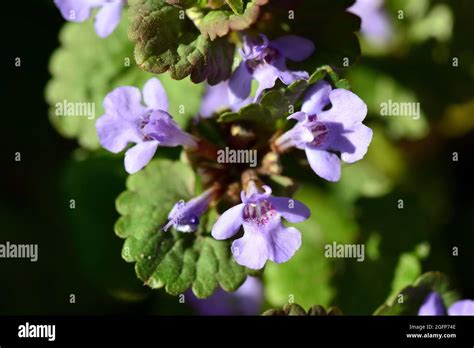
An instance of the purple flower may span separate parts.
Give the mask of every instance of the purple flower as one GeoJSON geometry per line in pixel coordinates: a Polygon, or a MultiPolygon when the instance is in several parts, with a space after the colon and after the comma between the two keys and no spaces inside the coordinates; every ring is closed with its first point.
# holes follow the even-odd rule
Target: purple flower
{"type": "Polygon", "coordinates": [[[186,296],[191,306],[201,315],[256,315],[260,314],[260,310],[263,302],[263,287],[261,282],[257,277],[248,276],[245,282],[235,292],[229,293],[219,288],[209,297],[205,299],[197,299],[191,291],[186,296]]]}
{"type": "Polygon", "coordinates": [[[229,81],[227,80],[213,86],[208,85],[204,94],[200,110],[200,116],[203,118],[209,118],[213,116],[213,114],[224,110],[229,109],[235,112],[252,102],[252,98],[249,97],[242,101],[238,103],[231,105],[230,100],[230,94],[229,81]]]}
{"type": "Polygon", "coordinates": [[[309,89],[305,96],[301,111],[289,116],[289,119],[294,119],[298,121],[296,125],[277,139],[274,145],[281,151],[293,146],[306,151],[307,158],[311,167],[316,174],[329,181],[338,181],[340,177],[340,157],[344,162],[352,163],[362,159],[366,153],[372,138],[372,130],[361,123],[367,114],[367,106],[356,94],[344,89],[332,89],[329,83],[322,81],[309,89]],[[331,104],[331,108],[325,108],[331,104]]]}
{"type": "Polygon", "coordinates": [[[200,217],[207,209],[214,196],[217,187],[212,187],[200,195],[192,199],[186,203],[182,200],[176,203],[168,215],[168,222],[163,228],[166,232],[172,225],[177,230],[181,232],[194,232],[199,224],[200,217]]]}
{"type": "Polygon", "coordinates": [[[54,0],[55,3],[65,20],[76,22],[82,22],[90,17],[92,9],[96,8],[100,8],[95,17],[95,30],[98,36],[104,38],[110,35],[118,25],[120,20],[122,9],[126,3],[126,0],[54,0]]]}
{"type": "Polygon", "coordinates": [[[243,237],[235,240],[232,245],[232,251],[237,263],[252,269],[261,269],[265,264],[267,259],[280,263],[288,261],[301,246],[301,234],[295,227],[286,227],[282,224],[281,216],[290,222],[300,222],[306,220],[310,215],[309,209],[302,203],[291,198],[271,196],[271,188],[263,185],[264,193],[260,193],[253,182],[250,182],[246,195],[242,190],[241,195],[242,203],[235,206],[223,213],[216,222],[212,229],[212,236],[219,240],[230,238],[238,232],[242,224],[244,231],[243,237]]]}
{"type": "Polygon", "coordinates": [[[420,308],[418,314],[420,316],[442,316],[446,315],[453,316],[461,316],[474,315],[474,300],[462,300],[458,301],[453,304],[446,310],[445,306],[441,297],[435,292],[431,292],[426,298],[424,302],[420,308]]]}
{"type": "Polygon", "coordinates": [[[389,19],[383,8],[383,0],[357,0],[352,6],[348,8],[348,11],[359,16],[361,19],[361,33],[370,41],[376,44],[382,44],[390,40],[393,35],[393,30],[389,19]]]}
{"type": "Polygon", "coordinates": [[[308,78],[308,73],[301,71],[291,71],[286,68],[286,58],[295,61],[302,61],[311,55],[314,50],[314,45],[311,41],[298,36],[289,35],[281,37],[271,42],[265,35],[261,34],[257,37],[244,36],[244,40],[243,47],[240,51],[243,60],[230,78],[229,85],[229,100],[231,105],[237,105],[243,102],[250,94],[252,78],[257,80],[259,84],[256,93],[255,100],[259,97],[263,90],[273,87],[278,77],[284,84],[288,85],[297,80],[308,78]]]}
{"type": "Polygon", "coordinates": [[[127,86],[116,88],[105,97],[103,105],[106,113],[96,121],[96,127],[100,143],[104,148],[114,153],[120,152],[130,143],[136,143],[136,145],[127,150],[125,154],[125,168],[128,173],[132,174],[143,168],[151,159],[159,146],[173,147],[180,145],[195,147],[196,143],[192,136],[182,131],[168,113],[168,100],[165,90],[158,79],[154,78],[148,80],[143,89],[143,99],[146,105],[142,105],[142,96],[139,89],[135,87],[127,86]]]}

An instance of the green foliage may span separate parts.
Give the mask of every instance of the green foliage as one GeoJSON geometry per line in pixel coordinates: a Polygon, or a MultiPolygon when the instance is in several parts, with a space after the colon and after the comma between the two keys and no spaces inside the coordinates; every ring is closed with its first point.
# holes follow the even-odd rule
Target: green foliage
{"type": "MultiPolygon", "coordinates": [[[[133,44],[125,39],[127,24],[126,16],[123,16],[122,22],[112,35],[105,39],[99,38],[94,31],[92,19],[85,23],[66,23],[60,33],[61,47],[56,50],[51,57],[50,66],[52,77],[46,88],[46,99],[51,108],[49,114],[51,122],[63,136],[77,139],[80,145],[88,149],[95,149],[99,147],[95,126],[96,119],[104,113],[102,103],[105,96],[115,88],[126,85],[134,86],[141,88],[152,75],[142,71],[135,66],[132,60],[133,44]],[[95,115],[88,117],[85,112],[71,116],[57,116],[56,111],[56,104],[71,103],[92,103],[95,108],[95,115]]],[[[172,80],[167,74],[159,77],[168,95],[170,107],[169,111],[181,126],[185,127],[191,118],[197,113],[199,109],[203,86],[194,84],[188,79],[181,81],[172,80]],[[186,90],[186,99],[182,98],[183,90],[186,90]]]]}
{"type": "Polygon", "coordinates": [[[299,305],[295,303],[288,303],[283,308],[279,309],[271,309],[266,311],[261,315],[266,316],[324,316],[328,315],[329,316],[342,315],[342,313],[338,307],[331,307],[326,310],[323,306],[317,305],[312,306],[306,311],[299,305]]]}
{"type": "Polygon", "coordinates": [[[195,29],[192,22],[183,14],[179,8],[172,6],[161,0],[131,0],[130,5],[130,14],[131,24],[129,30],[129,38],[135,42],[135,60],[141,69],[157,74],[168,71],[173,79],[181,80],[189,75],[194,84],[206,80],[213,85],[228,78],[231,72],[231,67],[234,54],[234,45],[224,39],[209,40],[195,29]]]}
{"type": "Polygon", "coordinates": [[[417,315],[419,309],[430,292],[434,291],[444,298],[445,303],[451,303],[455,296],[453,292],[450,291],[448,280],[446,276],[438,272],[430,272],[424,274],[417,279],[413,284],[406,287],[393,299],[384,304],[375,311],[374,315],[417,315]]]}
{"type": "Polygon", "coordinates": [[[196,16],[198,19],[194,21],[205,38],[209,38],[210,40],[214,40],[218,37],[222,37],[228,34],[232,30],[237,31],[246,29],[255,23],[260,13],[260,7],[266,4],[269,0],[252,0],[247,3],[243,11],[244,5],[242,0],[225,0],[231,10],[224,8],[220,8],[216,10],[207,12],[206,14],[201,13],[200,16],[196,16]]]}
{"type": "Polygon", "coordinates": [[[283,118],[287,116],[298,109],[296,106],[304,93],[309,87],[327,76],[335,86],[337,88],[342,88],[351,89],[346,79],[340,79],[330,66],[325,65],[316,69],[314,73],[310,75],[309,80],[298,80],[287,86],[285,85],[264,92],[262,97],[256,102],[245,106],[241,108],[236,112],[227,111],[220,115],[218,121],[225,123],[239,121],[249,121],[258,123],[275,124],[276,120],[283,118]]]}
{"type": "Polygon", "coordinates": [[[234,291],[242,284],[246,277],[246,270],[233,260],[229,241],[218,241],[208,236],[208,231],[199,231],[195,233],[180,233],[171,229],[166,232],[161,229],[167,221],[167,215],[175,203],[182,199],[186,201],[194,196],[195,176],[191,168],[184,163],[167,160],[154,160],[143,170],[127,179],[127,190],[118,197],[116,203],[117,209],[122,216],[115,225],[116,234],[120,237],[126,239],[122,251],[123,258],[128,262],[136,262],[135,267],[137,275],[144,283],[152,288],[165,288],[168,293],[175,295],[182,293],[191,286],[196,297],[203,298],[210,296],[218,284],[226,291],[234,291]]]}

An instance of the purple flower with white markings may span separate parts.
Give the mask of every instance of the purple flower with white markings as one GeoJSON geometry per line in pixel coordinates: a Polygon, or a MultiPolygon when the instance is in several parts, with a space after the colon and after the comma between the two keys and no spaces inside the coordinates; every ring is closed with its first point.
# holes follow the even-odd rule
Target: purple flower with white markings
{"type": "Polygon", "coordinates": [[[64,19],[68,21],[78,22],[82,22],[86,20],[90,17],[92,9],[96,8],[100,8],[96,15],[94,24],[97,35],[104,38],[110,35],[116,28],[120,21],[122,10],[127,1],[125,0],[54,0],[55,4],[60,11],[64,19]]]}
{"type": "Polygon", "coordinates": [[[274,144],[281,152],[293,146],[305,151],[309,163],[314,172],[321,177],[329,181],[339,181],[341,168],[340,160],[350,164],[363,158],[367,151],[372,138],[372,130],[361,123],[367,114],[367,106],[356,94],[344,89],[332,89],[329,83],[322,81],[309,89],[305,96],[301,111],[289,116],[289,119],[294,119],[298,121],[296,125],[277,139],[274,144]],[[330,105],[330,109],[325,109],[330,105]]]}
{"type": "Polygon", "coordinates": [[[367,39],[375,44],[383,44],[389,41],[393,36],[393,28],[387,15],[383,8],[383,0],[357,0],[352,6],[347,9],[350,12],[357,15],[361,18],[361,32],[367,39]]]}
{"type": "Polygon", "coordinates": [[[443,300],[440,295],[435,292],[431,292],[425,299],[424,303],[422,305],[419,309],[418,314],[420,316],[443,316],[447,315],[452,316],[470,316],[474,315],[474,300],[461,300],[454,303],[446,310],[443,300]]]}
{"type": "Polygon", "coordinates": [[[177,230],[181,232],[194,232],[199,225],[200,217],[208,208],[209,204],[212,200],[216,191],[216,187],[212,187],[200,195],[187,202],[181,200],[174,205],[168,216],[168,223],[162,229],[166,231],[172,226],[177,230]]]}
{"type": "Polygon", "coordinates": [[[231,208],[222,214],[212,228],[212,236],[219,240],[227,239],[235,235],[243,225],[244,236],[232,242],[232,252],[237,263],[252,269],[262,269],[268,259],[277,263],[287,262],[301,246],[301,234],[295,227],[285,227],[281,220],[283,216],[288,222],[300,222],[306,220],[310,215],[310,210],[302,203],[291,198],[271,196],[271,188],[263,185],[264,193],[259,192],[255,184],[250,182],[246,194],[242,190],[241,195],[242,203],[231,208]]]}
{"type": "Polygon", "coordinates": [[[142,105],[142,95],[139,89],[135,87],[127,86],[116,88],[105,97],[103,105],[106,113],[96,121],[96,127],[100,143],[107,150],[114,153],[122,152],[129,143],[136,143],[136,145],[127,150],[125,154],[125,168],[128,173],[132,174],[143,168],[152,158],[159,146],[172,147],[180,145],[195,147],[196,143],[191,135],[182,131],[168,112],[168,100],[165,90],[158,79],[154,78],[148,80],[143,89],[143,99],[146,106],[142,105]]]}
{"type": "Polygon", "coordinates": [[[272,41],[270,41],[265,35],[261,34],[257,37],[244,36],[244,40],[243,47],[240,51],[243,60],[230,78],[229,85],[229,101],[231,105],[238,105],[245,101],[250,94],[252,79],[258,80],[258,85],[255,98],[256,101],[264,90],[273,87],[277,79],[280,79],[284,84],[288,85],[297,80],[309,78],[308,73],[303,71],[290,71],[286,66],[286,58],[296,62],[304,60],[314,52],[314,45],[311,41],[301,37],[292,35],[284,36],[272,41]]]}

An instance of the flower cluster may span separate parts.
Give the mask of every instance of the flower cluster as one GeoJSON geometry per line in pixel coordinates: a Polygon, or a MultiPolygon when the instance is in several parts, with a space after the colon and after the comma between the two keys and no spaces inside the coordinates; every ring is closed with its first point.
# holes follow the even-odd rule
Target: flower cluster
{"type": "MultiPolygon", "coordinates": [[[[201,216],[212,206],[230,206],[217,219],[210,234],[217,240],[233,239],[231,249],[236,262],[251,269],[262,269],[268,260],[278,263],[287,262],[301,246],[301,233],[294,227],[284,226],[282,219],[292,223],[302,222],[310,217],[310,209],[301,202],[287,197],[272,196],[272,189],[258,177],[259,169],[253,170],[251,180],[242,180],[246,168],[236,167],[223,169],[211,179],[204,182],[204,192],[191,200],[177,202],[168,214],[168,221],[162,228],[163,234],[171,228],[180,232],[189,233],[198,231],[201,216]],[[229,198],[230,184],[235,183],[230,177],[240,172],[241,182],[236,192],[240,192],[240,204],[237,197],[229,198]]],[[[304,150],[310,166],[317,175],[329,181],[338,181],[341,175],[341,160],[350,164],[363,158],[372,139],[372,130],[361,123],[367,114],[367,106],[358,96],[348,90],[338,88],[334,89],[329,82],[322,80],[306,90],[300,110],[288,116],[288,123],[294,123],[293,127],[284,132],[280,130],[266,140],[266,150],[278,157],[292,148],[304,150]]],[[[126,149],[129,144],[135,144],[125,151],[125,170],[131,174],[138,172],[148,164],[159,147],[170,147],[183,146],[187,154],[191,153],[198,158],[204,151],[211,159],[214,147],[196,130],[191,134],[181,129],[168,112],[168,100],[166,92],[158,79],[152,78],[144,86],[142,91],[133,86],[124,86],[116,88],[105,97],[103,104],[106,113],[97,120],[96,127],[100,145],[111,152],[118,153],[126,149]]],[[[314,54],[315,47],[312,41],[292,34],[271,40],[265,34],[253,35],[241,31],[238,36],[242,47],[238,50],[240,62],[228,79],[214,86],[208,86],[201,105],[200,118],[209,118],[226,109],[236,111],[250,103],[259,103],[266,90],[282,86],[287,86],[299,80],[309,80],[308,72],[288,69],[287,61],[300,62],[314,54]],[[252,80],[257,82],[256,92],[252,93],[252,80]]],[[[113,31],[119,22],[125,0],[54,0],[65,19],[78,22],[86,20],[96,8],[95,29],[99,37],[106,37],[113,31]]],[[[213,167],[220,167],[217,163],[201,166],[200,162],[190,159],[195,171],[205,171],[213,167]]]]}

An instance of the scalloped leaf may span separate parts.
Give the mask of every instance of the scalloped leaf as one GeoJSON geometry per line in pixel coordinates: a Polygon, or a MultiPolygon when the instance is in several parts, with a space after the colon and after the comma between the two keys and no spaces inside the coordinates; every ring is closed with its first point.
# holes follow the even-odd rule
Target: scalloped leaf
{"type": "Polygon", "coordinates": [[[242,0],[225,0],[231,10],[223,8],[209,12],[203,15],[196,17],[195,23],[205,38],[209,38],[211,40],[227,35],[231,30],[238,31],[249,28],[258,18],[261,6],[267,4],[268,0],[250,0],[243,11],[244,5],[242,0]]]}
{"type": "Polygon", "coordinates": [[[320,305],[314,305],[309,308],[306,312],[303,307],[295,303],[288,303],[283,308],[271,309],[266,311],[261,315],[266,316],[331,316],[342,315],[341,310],[337,307],[334,306],[327,309],[320,305]]]}
{"type": "MultiPolygon", "coordinates": [[[[49,66],[52,77],[47,86],[45,92],[47,101],[50,106],[49,117],[52,124],[64,137],[76,139],[82,147],[93,149],[100,148],[95,127],[95,120],[105,112],[102,106],[104,97],[115,88],[125,85],[136,86],[141,89],[146,81],[154,76],[139,69],[132,63],[133,45],[126,37],[128,22],[124,15],[118,28],[106,39],[99,38],[94,31],[92,19],[85,23],[66,23],[61,30],[59,36],[61,45],[52,55],[49,66]],[[91,103],[95,108],[95,117],[88,117],[85,110],[80,110],[73,116],[57,116],[56,105],[64,104],[64,100],[69,105],[84,105],[81,103],[91,103]]],[[[173,80],[167,75],[158,76],[168,95],[170,107],[169,111],[181,127],[185,128],[190,120],[199,110],[203,86],[194,84],[188,79],[180,81],[173,80]],[[183,91],[186,91],[186,99],[182,98],[183,91]]]]}
{"type": "Polygon", "coordinates": [[[219,284],[225,291],[235,291],[246,279],[246,269],[235,262],[231,253],[229,241],[216,241],[206,233],[202,233],[202,228],[195,233],[181,233],[173,230],[161,231],[162,226],[167,222],[167,215],[175,203],[181,199],[188,200],[194,195],[195,175],[189,166],[181,162],[158,159],[152,161],[145,169],[129,177],[127,181],[127,190],[118,197],[116,203],[117,209],[121,216],[115,226],[116,234],[125,240],[121,256],[128,262],[134,262],[137,275],[144,283],[152,288],[164,288],[169,293],[175,295],[180,294],[190,287],[198,298],[204,298],[210,296],[219,284]]]}
{"type": "Polygon", "coordinates": [[[207,80],[209,84],[214,85],[228,78],[230,74],[234,55],[234,45],[223,38],[211,41],[196,31],[191,21],[184,15],[184,11],[161,0],[130,0],[130,14],[131,24],[129,30],[129,38],[135,42],[135,59],[140,68],[146,71],[158,74],[169,71],[173,79],[179,80],[189,76],[193,82],[197,83],[207,80]]]}
{"type": "Polygon", "coordinates": [[[265,92],[259,102],[250,104],[243,107],[236,112],[227,111],[220,115],[218,121],[225,123],[239,121],[249,121],[272,124],[275,120],[289,116],[291,109],[296,110],[295,104],[304,93],[308,87],[328,76],[336,88],[351,89],[347,80],[339,78],[332,68],[326,65],[323,65],[315,70],[310,76],[308,80],[298,80],[287,86],[285,86],[265,92]]]}
{"type": "Polygon", "coordinates": [[[450,291],[449,282],[446,276],[439,272],[429,272],[420,276],[413,284],[406,287],[396,296],[378,308],[374,313],[374,315],[417,315],[419,309],[426,297],[430,292],[435,291],[443,297],[445,303],[447,304],[451,303],[456,296],[454,292],[450,291]]]}

